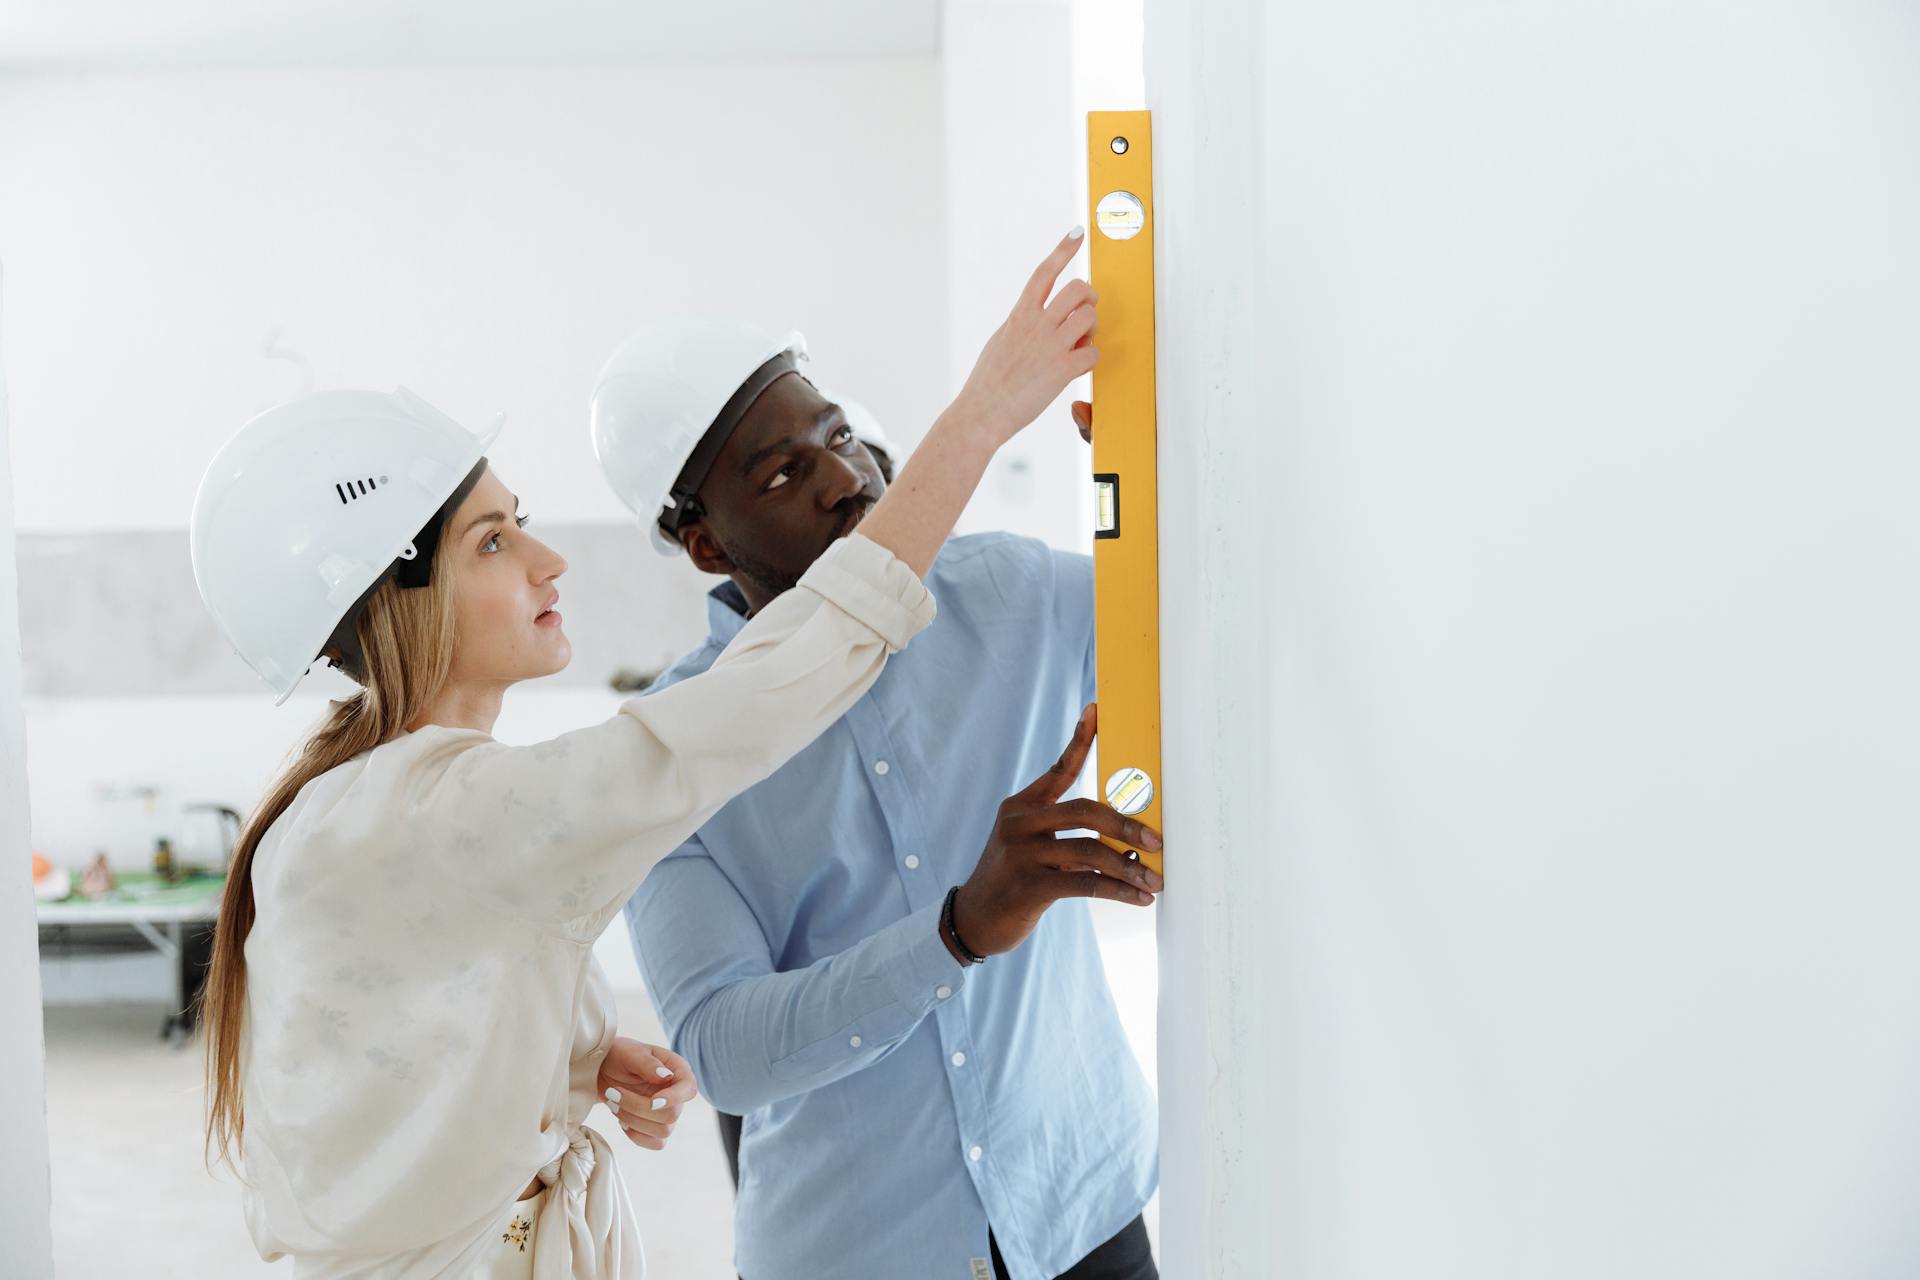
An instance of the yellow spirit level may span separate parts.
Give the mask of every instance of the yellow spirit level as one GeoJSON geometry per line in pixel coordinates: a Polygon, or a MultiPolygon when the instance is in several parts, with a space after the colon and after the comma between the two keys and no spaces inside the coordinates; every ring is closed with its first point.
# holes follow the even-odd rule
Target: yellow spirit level
{"type": "MultiPolygon", "coordinates": [[[[1097,686],[1099,709],[1098,770],[1102,793],[1111,806],[1160,829],[1162,797],[1158,583],[1153,221],[1150,112],[1090,112],[1088,117],[1090,280],[1098,296],[1098,364],[1093,373],[1097,686]]],[[[1156,872],[1163,869],[1162,854],[1136,851],[1156,872]]]]}

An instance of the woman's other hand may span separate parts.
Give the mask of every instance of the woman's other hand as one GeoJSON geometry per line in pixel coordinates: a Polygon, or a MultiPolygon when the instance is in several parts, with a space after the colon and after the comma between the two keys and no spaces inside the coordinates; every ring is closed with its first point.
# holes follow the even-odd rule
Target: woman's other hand
{"type": "Polygon", "coordinates": [[[601,1095],[630,1140],[640,1147],[661,1151],[680,1117],[683,1107],[697,1095],[697,1084],[688,1061],[669,1049],[625,1038],[616,1038],[600,1068],[598,1083],[601,1095]]]}

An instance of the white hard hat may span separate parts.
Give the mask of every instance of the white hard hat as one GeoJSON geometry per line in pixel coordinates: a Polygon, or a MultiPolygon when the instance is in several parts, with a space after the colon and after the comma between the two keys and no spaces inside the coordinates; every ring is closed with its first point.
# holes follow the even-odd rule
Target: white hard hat
{"type": "Polygon", "coordinates": [[[324,391],[269,409],[249,421],[214,457],[196,493],[191,528],[191,555],[198,590],[223,635],[284,702],[345,620],[397,564],[431,556],[431,546],[416,547],[415,539],[477,470],[501,423],[475,435],[404,388],[390,394],[357,390],[324,391]]]}
{"type": "MultiPolygon", "coordinates": [[[[647,530],[650,542],[663,555],[679,555],[683,548],[659,526],[661,515],[679,502],[673,495],[674,484],[724,410],[744,412],[749,405],[732,403],[769,362],[784,355],[796,366],[809,359],[804,335],[793,330],[780,337],[735,319],[712,316],[682,316],[648,326],[622,342],[605,364],[596,383],[590,408],[590,432],[594,451],[607,482],[647,530]]],[[[870,415],[871,439],[849,410],[849,421],[860,438],[892,452],[870,415]]]]}

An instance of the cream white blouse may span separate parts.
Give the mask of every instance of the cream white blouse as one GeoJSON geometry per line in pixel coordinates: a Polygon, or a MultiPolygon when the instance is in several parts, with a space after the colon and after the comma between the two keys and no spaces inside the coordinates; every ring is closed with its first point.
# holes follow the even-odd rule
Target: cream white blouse
{"type": "Polygon", "coordinates": [[[640,1243],[624,1188],[603,1139],[582,1127],[614,1028],[610,1000],[590,948],[646,873],[733,796],[764,778],[838,719],[873,683],[887,658],[933,620],[934,602],[917,576],[878,545],[856,535],[832,546],[791,590],[760,611],[707,673],[623,706],[608,722],[529,747],[506,746],[479,732],[431,726],[383,745],[311,781],[263,838],[252,867],[257,914],[246,945],[248,984],[242,1159],[249,1229],[263,1258],[294,1255],[299,1277],[462,1276],[481,1270],[502,1214],[537,1173],[549,1190],[534,1232],[534,1274],[544,1280],[624,1280],[644,1274],[640,1243]]]}

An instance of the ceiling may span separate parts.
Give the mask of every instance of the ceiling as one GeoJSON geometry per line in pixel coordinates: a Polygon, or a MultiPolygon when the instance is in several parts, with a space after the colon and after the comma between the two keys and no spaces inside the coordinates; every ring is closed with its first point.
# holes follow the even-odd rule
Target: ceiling
{"type": "Polygon", "coordinates": [[[326,67],[614,65],[707,59],[838,58],[933,55],[939,50],[939,0],[529,0],[0,0],[0,71],[28,71],[326,67]]]}

